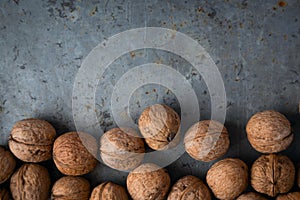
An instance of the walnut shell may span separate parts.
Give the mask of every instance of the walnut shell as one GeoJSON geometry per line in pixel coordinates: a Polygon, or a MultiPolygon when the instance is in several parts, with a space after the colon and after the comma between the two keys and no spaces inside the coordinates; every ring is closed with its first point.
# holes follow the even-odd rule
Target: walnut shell
{"type": "Polygon", "coordinates": [[[90,199],[91,200],[129,200],[128,194],[127,193],[124,187],[121,186],[111,182],[104,182],[93,189],[90,199]]]}
{"type": "Polygon", "coordinates": [[[24,164],[12,175],[10,183],[10,189],[14,200],[47,200],[48,198],[50,187],[50,177],[48,172],[46,168],[42,166],[35,164],[24,164]]]}
{"type": "Polygon", "coordinates": [[[35,163],[44,161],[50,159],[52,156],[52,146],[55,138],[56,132],[54,128],[51,124],[44,120],[36,119],[23,119],[25,120],[18,121],[13,127],[11,131],[10,136],[8,143],[11,151],[16,157],[25,162],[33,162],[35,163]]]}
{"type": "Polygon", "coordinates": [[[298,186],[300,189],[300,164],[298,164],[298,178],[297,176],[298,180],[297,183],[298,181],[298,186]]]}
{"type": "Polygon", "coordinates": [[[295,168],[291,160],[286,156],[271,154],[269,155],[264,155],[258,158],[254,163],[251,169],[251,184],[254,189],[258,192],[269,195],[269,196],[274,197],[280,193],[287,193],[292,187],[294,182],[295,174],[295,168]]]}
{"type": "Polygon", "coordinates": [[[278,200],[299,200],[300,198],[300,192],[293,192],[291,193],[286,194],[282,195],[280,195],[275,199],[278,200]]]}
{"type": "Polygon", "coordinates": [[[141,162],[143,160],[145,151],[143,139],[141,139],[135,131],[135,130],[127,128],[115,128],[110,130],[103,134],[100,140],[100,155],[104,163],[110,167],[119,170],[127,171],[136,168],[141,162]]]}
{"type": "Polygon", "coordinates": [[[163,150],[176,145],[179,141],[179,137],[180,119],[179,115],[171,108],[165,105],[160,104],[156,104],[146,108],[142,113],[140,117],[138,122],[141,133],[144,136],[145,140],[149,147],[155,150],[163,150]]]}
{"type": "Polygon", "coordinates": [[[53,148],[53,156],[54,162],[59,171],[66,175],[70,175],[75,176],[82,175],[90,172],[96,167],[97,163],[97,159],[95,158],[97,151],[97,143],[95,138],[89,134],[81,132],[70,132],[62,135],[55,140],[53,148]]]}
{"type": "Polygon", "coordinates": [[[215,196],[219,199],[224,199],[229,200],[234,199],[240,195],[247,187],[248,183],[248,168],[246,164],[242,160],[233,158],[227,158],[217,162],[208,170],[206,178],[208,186],[210,187],[215,196]]]}
{"type": "Polygon", "coordinates": [[[210,120],[205,120],[196,123],[190,128],[188,130],[185,135],[184,140],[185,148],[188,154],[193,158],[200,161],[209,162],[221,157],[227,152],[230,143],[229,139],[229,135],[226,128],[220,123],[216,121],[210,120]]]}
{"type": "Polygon", "coordinates": [[[10,199],[10,195],[8,191],[9,190],[7,190],[4,188],[0,188],[0,200],[10,200],[11,198],[10,199]]]}
{"type": "Polygon", "coordinates": [[[81,177],[65,176],[56,181],[53,186],[52,189],[51,199],[54,200],[87,200],[89,199],[90,191],[90,185],[88,181],[85,178],[81,177]]]}
{"type": "Polygon", "coordinates": [[[13,173],[16,166],[16,161],[14,157],[13,156],[10,151],[6,150],[4,147],[0,146],[0,180],[0,184],[4,183],[5,181],[9,179],[9,178],[12,174],[13,173]]]}
{"type": "Polygon", "coordinates": [[[278,112],[271,110],[261,112],[257,113],[251,117],[247,124],[246,129],[248,139],[253,148],[262,153],[274,153],[282,151],[286,149],[291,143],[293,139],[293,135],[291,131],[291,127],[290,123],[286,117],[278,112]]]}
{"type": "Polygon", "coordinates": [[[259,193],[251,192],[247,192],[249,193],[245,193],[241,195],[236,199],[239,200],[267,200],[267,198],[266,198],[260,194],[259,193]]]}
{"type": "Polygon", "coordinates": [[[194,176],[189,175],[182,178],[177,181],[173,186],[168,196],[168,200],[196,200],[200,199],[211,200],[211,195],[208,188],[201,180],[194,176]]]}
{"type": "Polygon", "coordinates": [[[150,163],[146,163],[141,165],[137,168],[130,172],[127,178],[127,189],[133,200],[142,200],[140,199],[147,200],[163,200],[166,196],[170,186],[170,179],[169,175],[165,170],[154,164],[150,163]]]}

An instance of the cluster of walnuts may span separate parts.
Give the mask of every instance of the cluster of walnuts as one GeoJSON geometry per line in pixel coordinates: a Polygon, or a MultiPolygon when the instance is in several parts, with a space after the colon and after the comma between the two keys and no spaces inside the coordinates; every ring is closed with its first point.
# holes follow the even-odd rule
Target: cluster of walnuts
{"type": "MultiPolygon", "coordinates": [[[[266,111],[258,113],[251,117],[246,127],[247,137],[253,148],[264,154],[254,162],[249,173],[248,166],[241,160],[237,158],[226,158],[214,163],[208,171],[206,177],[206,183],[194,176],[189,175],[181,178],[171,188],[171,180],[167,171],[154,163],[143,163],[146,143],[151,149],[159,151],[172,148],[180,142],[180,117],[172,108],[161,104],[156,104],[146,108],[141,115],[138,122],[141,135],[133,129],[124,127],[111,129],[102,135],[98,142],[92,135],[82,132],[69,132],[56,137],[56,132],[52,125],[46,121],[38,119],[27,119],[17,122],[12,128],[8,143],[10,151],[0,146],[0,184],[9,181],[10,191],[0,187],[0,200],[9,200],[12,196],[13,200],[46,200],[51,196],[51,200],[127,200],[131,198],[135,200],[202,200],[212,200],[212,193],[217,199],[230,200],[236,199],[241,200],[267,199],[264,195],[282,200],[300,199],[300,192],[289,192],[294,184],[296,170],[294,164],[287,156],[276,154],[289,146],[293,139],[290,123],[285,116],[275,111],[266,111]],[[115,169],[129,172],[127,179],[127,191],[124,187],[111,182],[104,182],[92,189],[89,182],[81,176],[94,170],[98,162],[97,156],[108,166],[115,169]],[[53,158],[56,167],[64,176],[51,184],[51,178],[47,169],[39,163],[53,158]],[[255,191],[242,194],[248,186],[249,181],[255,191]],[[16,170],[17,159],[24,163],[16,170]]],[[[204,120],[196,123],[188,129],[183,138],[183,143],[187,152],[192,158],[204,162],[210,162],[220,158],[225,155],[230,145],[228,130],[220,123],[213,120],[204,120]]],[[[300,172],[297,179],[300,188],[300,172]]]]}

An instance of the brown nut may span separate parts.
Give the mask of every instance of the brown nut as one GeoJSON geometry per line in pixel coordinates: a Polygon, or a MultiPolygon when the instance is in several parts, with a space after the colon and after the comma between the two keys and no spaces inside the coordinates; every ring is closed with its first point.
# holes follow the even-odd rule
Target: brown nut
{"type": "Polygon", "coordinates": [[[274,153],[282,151],[286,149],[291,143],[293,139],[293,135],[291,131],[291,127],[290,123],[286,117],[278,112],[271,110],[261,112],[257,113],[251,117],[247,124],[246,129],[248,139],[253,148],[262,153],[274,153]]]}
{"type": "Polygon", "coordinates": [[[230,143],[229,139],[229,135],[226,128],[220,123],[216,121],[210,120],[206,120],[195,123],[191,128],[189,128],[185,135],[184,140],[185,148],[188,154],[193,158],[200,161],[209,162],[218,158],[224,155],[227,151],[230,143]]]}
{"type": "Polygon", "coordinates": [[[56,181],[52,187],[51,200],[87,200],[89,199],[90,191],[90,185],[88,181],[86,179],[81,177],[65,176],[56,181]]]}
{"type": "Polygon", "coordinates": [[[0,200],[10,200],[11,199],[9,194],[8,190],[7,190],[4,188],[0,188],[0,200]]]}
{"type": "Polygon", "coordinates": [[[298,180],[297,183],[298,181],[298,186],[300,189],[300,164],[298,164],[298,178],[297,176],[298,180]]]}
{"type": "Polygon", "coordinates": [[[272,154],[268,155],[264,155],[258,158],[254,163],[251,169],[251,184],[254,189],[258,192],[269,195],[269,196],[274,197],[278,194],[283,193],[287,193],[292,187],[294,182],[295,174],[295,168],[291,160],[286,156],[272,154]]]}
{"type": "Polygon", "coordinates": [[[234,199],[240,195],[247,187],[248,183],[248,168],[246,164],[242,160],[233,158],[226,158],[216,163],[208,170],[206,178],[208,186],[210,187],[215,196],[219,199],[224,199],[229,200],[234,199]]]}
{"type": "Polygon", "coordinates": [[[6,150],[4,147],[0,146],[0,184],[5,182],[5,181],[9,179],[9,178],[12,174],[13,173],[16,166],[16,161],[14,157],[13,156],[10,151],[6,150]]]}
{"type": "Polygon", "coordinates": [[[119,170],[127,171],[136,168],[141,162],[143,160],[145,151],[143,139],[140,138],[135,130],[127,128],[115,128],[110,130],[103,134],[100,140],[100,155],[104,163],[110,167],[119,170]]]}
{"type": "Polygon", "coordinates": [[[142,200],[140,199],[147,200],[164,200],[166,196],[170,186],[170,178],[168,173],[163,169],[156,165],[151,163],[146,163],[148,164],[143,164],[141,165],[137,168],[130,172],[127,178],[127,189],[133,200],[142,200]]]}
{"type": "Polygon", "coordinates": [[[91,200],[129,200],[128,194],[127,194],[126,190],[122,186],[115,184],[111,182],[104,182],[93,189],[90,199],[91,200]]]}
{"type": "Polygon", "coordinates": [[[241,195],[236,199],[238,200],[267,200],[267,198],[263,197],[261,194],[253,192],[247,192],[249,193],[245,193],[241,195]]]}
{"type": "Polygon", "coordinates": [[[10,183],[10,189],[14,200],[47,200],[48,198],[50,187],[50,177],[48,172],[46,168],[42,166],[35,164],[24,164],[12,175],[10,183]]]}
{"type": "Polygon", "coordinates": [[[70,175],[75,176],[82,175],[91,172],[95,168],[97,164],[97,160],[95,156],[97,152],[97,143],[95,138],[89,134],[81,132],[70,132],[62,135],[55,140],[53,148],[53,157],[55,164],[59,171],[66,175],[70,175]]]}
{"type": "Polygon", "coordinates": [[[168,200],[196,200],[200,199],[211,200],[211,195],[208,188],[201,180],[194,176],[189,175],[182,178],[177,181],[173,186],[168,196],[168,200]]]}
{"type": "Polygon", "coordinates": [[[179,141],[179,135],[180,119],[178,114],[171,108],[165,105],[160,104],[156,104],[146,108],[142,113],[140,117],[138,122],[141,133],[144,136],[145,140],[149,147],[155,150],[162,150],[167,149],[171,146],[176,146],[179,141]]]}
{"type": "Polygon", "coordinates": [[[11,131],[10,136],[8,143],[11,151],[16,157],[25,162],[41,162],[50,159],[52,155],[52,146],[55,138],[56,132],[54,128],[51,124],[44,120],[36,119],[23,119],[25,120],[18,121],[13,127],[11,131]]]}
{"type": "Polygon", "coordinates": [[[282,195],[280,195],[275,199],[278,200],[299,200],[300,198],[300,192],[293,192],[291,193],[286,194],[282,195]]]}

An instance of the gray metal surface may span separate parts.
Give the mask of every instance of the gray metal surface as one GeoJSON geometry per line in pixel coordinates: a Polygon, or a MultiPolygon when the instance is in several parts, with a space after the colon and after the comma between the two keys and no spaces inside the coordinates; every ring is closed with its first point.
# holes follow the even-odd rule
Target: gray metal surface
{"type": "MultiPolygon", "coordinates": [[[[267,109],[274,109],[286,115],[292,124],[295,138],[291,146],[282,153],[287,155],[296,163],[300,162],[300,119],[298,112],[298,105],[300,98],[300,58],[299,54],[300,42],[300,0],[289,0],[284,2],[272,1],[240,1],[236,0],[220,1],[103,1],[58,1],[54,0],[44,1],[33,0],[27,1],[18,0],[10,1],[0,1],[0,144],[5,145],[12,125],[18,120],[31,117],[46,119],[54,125],[59,134],[75,129],[72,117],[72,93],[74,78],[83,60],[94,47],[106,38],[125,30],[147,26],[162,27],[174,29],[186,34],[199,42],[211,56],[217,65],[223,77],[227,96],[227,115],[225,125],[230,132],[231,146],[225,157],[239,157],[250,165],[260,154],[251,148],[246,138],[245,125],[250,116],[259,111],[267,109]]],[[[201,111],[201,119],[207,119],[210,115],[210,98],[205,83],[187,62],[178,56],[162,51],[150,49],[137,51],[133,54],[124,55],[111,65],[99,83],[96,96],[96,111],[102,127],[106,130],[115,126],[109,107],[110,103],[111,90],[116,82],[128,69],[144,63],[155,62],[171,66],[183,74],[192,85],[197,94],[201,111]]],[[[156,103],[166,103],[180,113],[178,102],[172,92],[161,86],[155,85],[148,85],[133,92],[130,108],[132,117],[136,120],[143,109],[148,105],[156,103]]],[[[192,174],[204,179],[207,170],[213,163],[197,162],[185,154],[167,168],[174,182],[183,175],[192,174]]],[[[110,180],[125,185],[126,173],[116,171],[100,164],[95,171],[87,176],[94,185],[106,180],[110,180]]],[[[54,168],[52,164],[48,162],[55,174],[53,179],[61,176],[54,168]]]]}

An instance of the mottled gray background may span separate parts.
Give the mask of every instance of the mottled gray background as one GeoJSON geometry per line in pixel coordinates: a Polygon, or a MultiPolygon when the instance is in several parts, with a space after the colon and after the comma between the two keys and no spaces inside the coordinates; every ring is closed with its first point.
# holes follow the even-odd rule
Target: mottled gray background
{"type": "MultiPolygon", "coordinates": [[[[288,155],[296,163],[300,161],[300,144],[300,117],[298,113],[298,103],[300,99],[300,57],[299,53],[300,43],[300,0],[274,1],[240,1],[236,0],[218,1],[115,1],[111,0],[99,1],[68,0],[64,1],[51,0],[47,1],[29,0],[0,0],[0,144],[5,145],[12,125],[18,120],[31,117],[36,117],[48,120],[54,125],[59,134],[75,129],[72,117],[72,91],[74,78],[83,60],[94,47],[106,38],[125,30],[148,26],[163,27],[177,30],[188,35],[199,42],[213,58],[223,77],[227,95],[227,116],[225,125],[230,132],[231,148],[225,157],[239,157],[250,165],[260,154],[251,148],[246,138],[245,125],[250,116],[256,112],[267,109],[275,109],[286,115],[292,124],[295,135],[295,139],[291,146],[281,154],[288,155]]],[[[187,78],[197,93],[201,110],[201,119],[207,119],[210,115],[210,102],[209,93],[204,82],[199,75],[184,59],[170,53],[151,49],[137,51],[123,56],[114,62],[105,73],[104,78],[99,81],[96,97],[96,110],[101,125],[105,130],[115,127],[109,107],[111,90],[116,82],[128,69],[141,64],[151,62],[161,63],[174,67],[187,78]]],[[[130,109],[132,117],[136,120],[143,108],[154,103],[166,103],[180,113],[180,108],[172,92],[159,85],[148,85],[135,91],[131,99],[130,109]]],[[[207,169],[214,163],[204,163],[196,161],[185,154],[167,168],[174,183],[182,175],[192,174],[204,179],[207,169]]],[[[100,164],[96,171],[86,176],[90,179],[93,185],[109,180],[125,185],[126,173],[118,172],[100,164]]],[[[43,164],[50,166],[54,180],[61,176],[50,161],[43,164]]]]}

